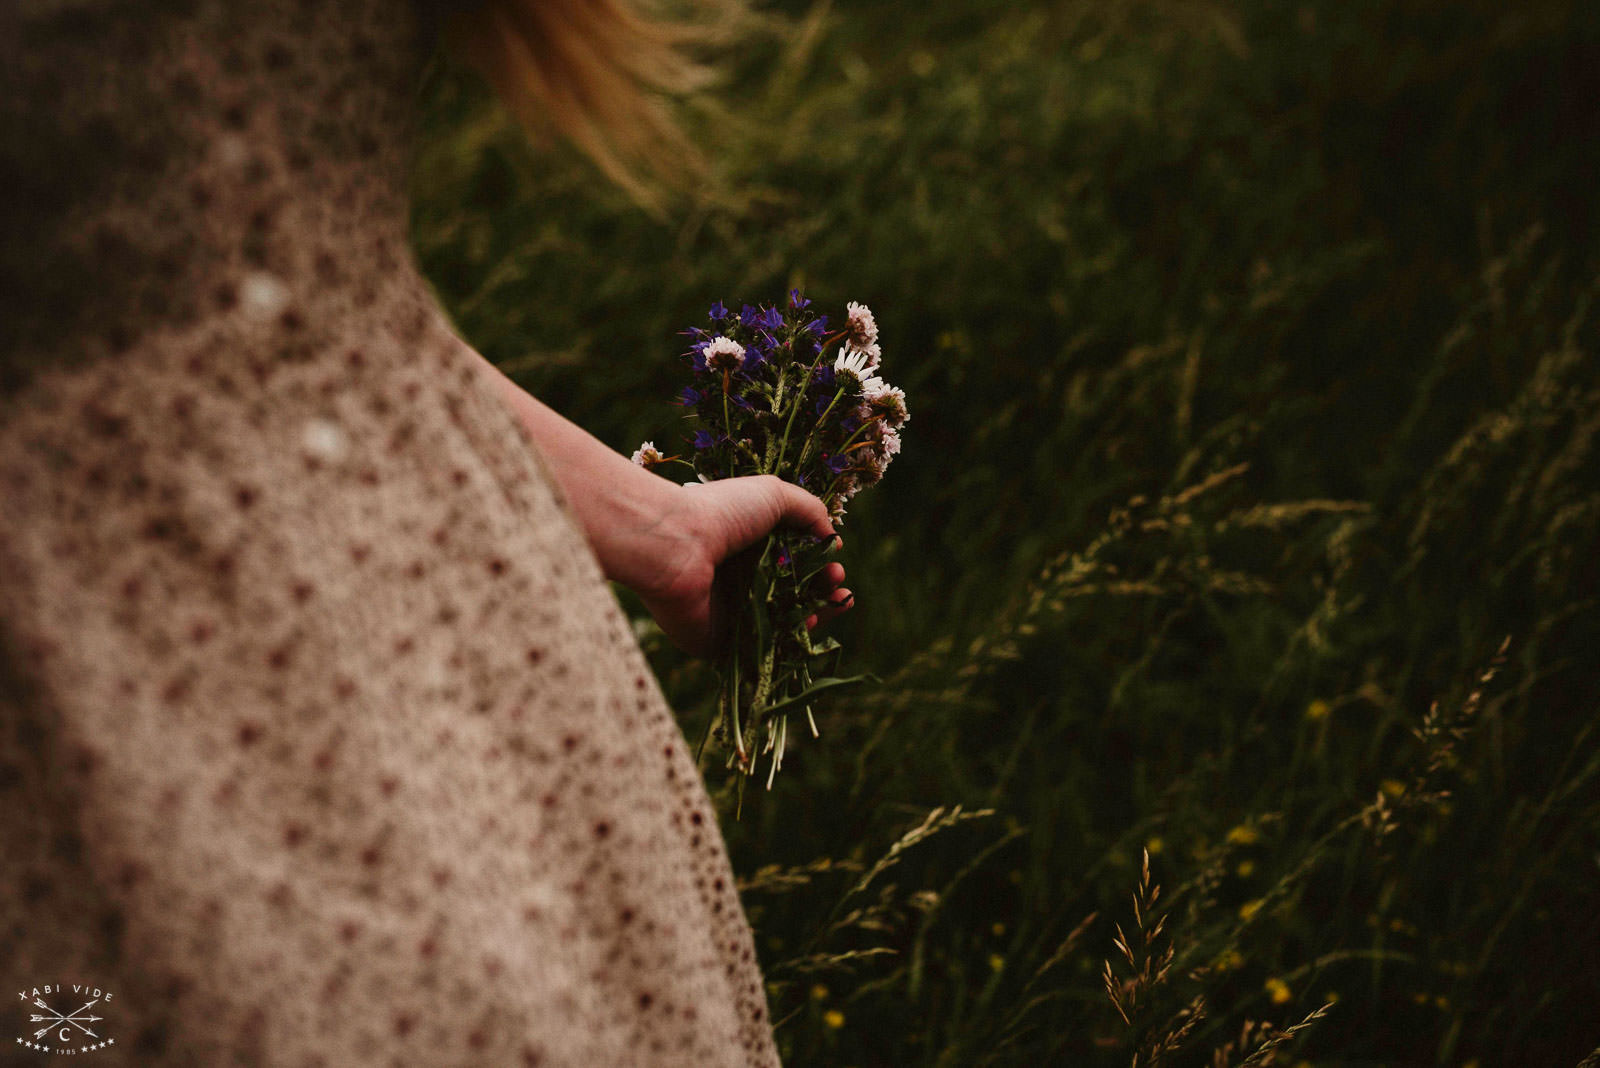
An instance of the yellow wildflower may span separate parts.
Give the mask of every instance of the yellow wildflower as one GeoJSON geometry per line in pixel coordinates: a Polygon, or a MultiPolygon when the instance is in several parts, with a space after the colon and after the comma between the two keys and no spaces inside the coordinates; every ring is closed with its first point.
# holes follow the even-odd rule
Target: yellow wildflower
{"type": "Polygon", "coordinates": [[[1319,698],[1311,701],[1306,708],[1305,713],[1306,719],[1313,722],[1319,722],[1327,719],[1331,711],[1331,706],[1324,700],[1319,698]]]}
{"type": "Polygon", "coordinates": [[[823,1017],[823,1021],[828,1028],[835,1030],[842,1028],[845,1021],[845,1017],[843,1013],[837,1010],[828,1010],[823,1017]]]}
{"type": "Polygon", "coordinates": [[[1235,949],[1229,949],[1220,954],[1213,962],[1213,967],[1220,973],[1237,969],[1243,965],[1244,959],[1241,953],[1235,949]]]}
{"type": "Polygon", "coordinates": [[[1264,986],[1273,1004],[1284,1004],[1292,999],[1292,993],[1286,982],[1279,978],[1273,977],[1266,980],[1264,986]]]}

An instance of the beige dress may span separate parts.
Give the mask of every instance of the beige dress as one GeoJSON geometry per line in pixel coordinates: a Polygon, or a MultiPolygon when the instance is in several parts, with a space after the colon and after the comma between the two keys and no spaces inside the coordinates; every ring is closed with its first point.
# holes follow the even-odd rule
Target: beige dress
{"type": "Polygon", "coordinates": [[[0,181],[5,239],[0,261],[0,606],[0,990],[0,1051],[20,1064],[49,1063],[58,1048],[139,1065],[729,1065],[776,1063],[759,970],[713,813],[682,736],[592,556],[531,446],[442,315],[407,251],[405,183],[409,117],[429,43],[417,11],[401,1],[23,0],[0,6],[0,181]],[[92,1010],[44,1032],[28,1013],[70,1015],[87,1000],[92,1010]]]}

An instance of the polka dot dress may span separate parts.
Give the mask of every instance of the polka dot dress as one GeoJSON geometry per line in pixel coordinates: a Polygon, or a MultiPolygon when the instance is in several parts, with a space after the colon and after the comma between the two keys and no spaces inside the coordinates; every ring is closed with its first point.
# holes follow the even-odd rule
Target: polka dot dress
{"type": "MultiPolygon", "coordinates": [[[[429,44],[412,8],[395,2],[21,0],[0,13],[0,322],[0,643],[0,988],[10,993],[83,982],[113,993],[97,1010],[108,1063],[191,1065],[741,1065],[776,1063],[759,971],[717,826],[685,743],[584,541],[532,447],[418,276],[406,244],[408,118],[429,44]]],[[[24,1004],[15,1002],[0,1023],[6,1053],[36,1064],[24,1004]]]]}

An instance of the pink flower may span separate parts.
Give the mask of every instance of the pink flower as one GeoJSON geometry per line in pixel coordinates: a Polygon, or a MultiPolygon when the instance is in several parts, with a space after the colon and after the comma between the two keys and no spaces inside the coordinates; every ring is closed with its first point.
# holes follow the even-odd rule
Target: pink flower
{"type": "Polygon", "coordinates": [[[881,415],[888,427],[897,429],[909,421],[909,414],[906,406],[904,390],[891,386],[876,378],[872,389],[864,389],[863,398],[872,415],[881,415]]]}
{"type": "Polygon", "coordinates": [[[878,328],[873,314],[866,305],[856,302],[848,302],[847,307],[847,328],[849,332],[848,341],[851,347],[863,351],[869,351],[876,355],[878,328]]]}
{"type": "Polygon", "coordinates": [[[898,431],[888,426],[882,431],[881,444],[885,467],[888,460],[899,454],[901,450],[901,439],[898,431]]]}

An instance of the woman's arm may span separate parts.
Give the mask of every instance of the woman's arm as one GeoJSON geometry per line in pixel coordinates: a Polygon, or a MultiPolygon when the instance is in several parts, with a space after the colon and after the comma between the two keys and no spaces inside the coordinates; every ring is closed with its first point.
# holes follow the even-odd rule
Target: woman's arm
{"type": "MultiPolygon", "coordinates": [[[[671,641],[689,653],[703,656],[711,646],[711,589],[717,565],[781,525],[826,536],[834,533],[825,506],[813,495],[773,476],[732,478],[703,485],[680,486],[637,465],[538,401],[479,355],[483,368],[543,454],[608,577],[636,591],[671,641]]],[[[822,577],[833,589],[831,599],[840,606],[829,615],[848,608],[850,591],[838,588],[845,575],[842,566],[832,563],[822,577]]]]}

